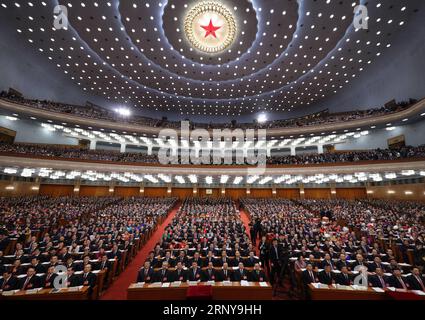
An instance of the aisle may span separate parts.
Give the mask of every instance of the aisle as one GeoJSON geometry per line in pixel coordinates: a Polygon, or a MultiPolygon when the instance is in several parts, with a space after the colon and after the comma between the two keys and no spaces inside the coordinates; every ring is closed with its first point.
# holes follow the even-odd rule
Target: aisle
{"type": "MultiPolygon", "coordinates": [[[[247,213],[242,209],[240,209],[240,214],[242,222],[243,222],[246,229],[246,231],[250,239],[252,240],[251,238],[249,225],[250,221],[250,219],[247,213]]],[[[257,245],[255,246],[255,252],[257,256],[259,254],[258,247],[257,248],[258,242],[258,238],[257,241],[257,245]]]]}
{"type": "MultiPolygon", "coordinates": [[[[276,289],[275,287],[274,292],[273,300],[297,300],[299,299],[287,293],[292,292],[291,285],[288,279],[285,279],[283,288],[282,286],[276,289]]],[[[241,219],[244,224],[248,234],[251,240],[252,240],[250,235],[249,232],[249,225],[250,219],[248,214],[242,209],[240,209],[240,215],[241,219]]],[[[255,247],[256,256],[260,255],[259,254],[258,243],[261,239],[257,239],[257,244],[255,247]]]]}
{"type": "Polygon", "coordinates": [[[250,238],[251,238],[250,231],[249,233],[250,227],[249,228],[250,219],[247,213],[242,209],[240,209],[240,216],[243,223],[245,227],[247,233],[250,238]]]}
{"type": "Polygon", "coordinates": [[[136,281],[138,271],[142,267],[145,260],[148,256],[150,251],[154,248],[155,244],[159,241],[164,231],[167,226],[175,216],[180,205],[176,205],[173,209],[169,215],[153,234],[146,244],[143,247],[132,261],[122,273],[118,277],[100,298],[100,300],[125,300],[127,297],[127,290],[130,285],[136,281]]]}

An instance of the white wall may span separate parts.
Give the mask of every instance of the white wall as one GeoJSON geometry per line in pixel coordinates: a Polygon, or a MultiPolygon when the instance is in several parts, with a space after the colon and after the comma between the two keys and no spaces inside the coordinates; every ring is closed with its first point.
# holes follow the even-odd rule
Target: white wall
{"type": "Polygon", "coordinates": [[[4,127],[11,130],[16,131],[15,143],[28,143],[51,144],[74,145],[78,145],[78,139],[65,137],[61,133],[49,131],[41,126],[41,124],[39,123],[23,120],[12,121],[7,119],[2,114],[0,117],[0,126],[4,127]]]}
{"type": "Polygon", "coordinates": [[[110,151],[119,152],[120,150],[120,146],[119,144],[111,143],[113,144],[108,143],[98,142],[96,145],[96,150],[110,151]]]}
{"type": "MultiPolygon", "coordinates": [[[[351,139],[346,143],[336,145],[336,150],[361,150],[383,148],[388,148],[387,140],[400,135],[405,135],[407,145],[416,146],[425,144],[425,118],[424,121],[417,122],[409,125],[395,127],[394,131],[388,131],[384,129],[376,130],[370,130],[370,134],[366,136],[362,136],[357,139],[351,139]]],[[[39,122],[27,120],[19,120],[15,121],[7,120],[4,115],[0,115],[0,126],[17,132],[15,142],[20,143],[60,144],[67,145],[78,145],[78,139],[66,137],[58,132],[52,132],[42,127],[39,122]]],[[[108,143],[98,143],[96,149],[120,151],[119,145],[111,145],[108,143]]],[[[317,148],[305,149],[297,147],[297,154],[310,153],[317,153],[317,148]]],[[[141,152],[146,153],[146,151],[139,148],[128,146],[127,152],[141,152]]],[[[282,155],[289,154],[289,149],[274,151],[272,155],[282,155]]]]}
{"type": "Polygon", "coordinates": [[[351,139],[348,143],[336,145],[336,150],[358,150],[375,149],[379,148],[383,149],[388,148],[388,139],[401,135],[405,135],[406,145],[417,146],[425,144],[425,123],[424,121],[404,126],[395,127],[395,130],[389,131],[382,129],[374,131],[370,131],[370,135],[362,136],[357,139],[351,139]]]}

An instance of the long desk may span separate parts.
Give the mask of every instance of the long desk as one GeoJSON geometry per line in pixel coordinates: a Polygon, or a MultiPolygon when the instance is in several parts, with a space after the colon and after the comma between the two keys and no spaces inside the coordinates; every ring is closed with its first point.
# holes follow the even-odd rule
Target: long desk
{"type": "Polygon", "coordinates": [[[331,286],[327,286],[327,288],[315,288],[313,285],[309,284],[308,289],[312,300],[385,300],[386,296],[385,292],[375,292],[372,288],[368,288],[368,290],[354,290],[336,289],[331,286]]]}
{"type": "Polygon", "coordinates": [[[308,289],[310,296],[312,300],[390,300],[388,299],[404,300],[408,299],[413,300],[425,300],[425,296],[416,294],[412,291],[391,291],[387,289],[383,292],[377,292],[370,287],[366,290],[342,289],[337,289],[331,286],[322,285],[323,287],[319,288],[315,288],[312,284],[308,284],[308,289]]]}
{"type": "MultiPolygon", "coordinates": [[[[250,286],[242,286],[240,282],[233,282],[228,285],[221,282],[216,282],[212,287],[212,296],[213,300],[272,300],[272,287],[268,282],[266,287],[260,286],[260,283],[256,282],[249,282],[250,286]]],[[[141,287],[138,287],[136,283],[129,286],[127,293],[127,300],[186,300],[187,292],[189,285],[188,283],[182,283],[176,287],[171,286],[169,287],[155,287],[150,284],[145,284],[141,287]]],[[[210,284],[202,282],[197,284],[197,286],[207,286],[210,284]]]]}
{"type": "Polygon", "coordinates": [[[42,289],[35,293],[29,293],[24,290],[18,291],[11,295],[0,295],[0,300],[88,300],[89,296],[88,292],[89,286],[85,286],[77,290],[75,289],[65,288],[60,290],[59,292],[52,292],[53,289],[42,289]]]}

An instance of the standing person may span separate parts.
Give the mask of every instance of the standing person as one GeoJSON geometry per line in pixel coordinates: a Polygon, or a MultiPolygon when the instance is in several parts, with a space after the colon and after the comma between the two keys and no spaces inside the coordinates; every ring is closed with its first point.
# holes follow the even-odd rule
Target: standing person
{"type": "Polygon", "coordinates": [[[280,265],[281,267],[279,275],[279,280],[281,284],[287,272],[289,275],[289,262],[291,247],[287,240],[287,238],[281,235],[279,240],[278,242],[278,246],[280,249],[280,253],[281,253],[279,258],[280,260],[280,265]]]}
{"type": "Polygon", "coordinates": [[[266,236],[262,236],[261,240],[258,247],[260,254],[260,262],[263,267],[267,272],[268,275],[270,275],[269,257],[268,254],[269,250],[268,248],[268,244],[266,240],[266,236]]]}
{"type": "Polygon", "coordinates": [[[249,231],[252,243],[255,247],[256,244],[256,235],[257,237],[254,225],[250,222],[249,225],[249,231]]]}
{"type": "Polygon", "coordinates": [[[282,272],[282,254],[281,248],[278,244],[278,240],[276,238],[272,240],[272,245],[269,249],[269,256],[271,269],[270,276],[270,282],[273,284],[277,283],[276,282],[276,278],[279,285],[282,286],[281,272],[282,272]]]}
{"type": "MultiPolygon", "coordinates": [[[[257,239],[257,237],[261,237],[262,235],[262,227],[260,218],[256,218],[253,228],[254,228],[254,239],[257,239]]],[[[255,245],[256,245],[256,242],[252,243],[255,245]]]]}

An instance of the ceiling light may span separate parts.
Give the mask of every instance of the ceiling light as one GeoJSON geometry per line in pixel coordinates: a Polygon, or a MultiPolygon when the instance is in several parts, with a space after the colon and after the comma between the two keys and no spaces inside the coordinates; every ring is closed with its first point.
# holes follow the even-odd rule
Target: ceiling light
{"type": "Polygon", "coordinates": [[[267,121],[267,115],[262,113],[262,114],[259,115],[257,119],[257,120],[259,123],[263,123],[267,121]]]}
{"type": "Polygon", "coordinates": [[[410,176],[415,174],[415,171],[413,170],[404,170],[400,173],[405,176],[410,176]]]}
{"type": "Polygon", "coordinates": [[[227,182],[229,178],[229,176],[227,175],[222,175],[220,181],[221,185],[222,184],[228,183],[227,182]]]}
{"type": "Polygon", "coordinates": [[[4,173],[9,174],[15,174],[17,173],[17,169],[13,168],[5,168],[4,171],[4,173]]]}
{"type": "Polygon", "coordinates": [[[385,178],[388,179],[393,179],[397,178],[397,175],[394,173],[387,173],[386,175],[385,173],[385,178]]]}
{"type": "Polygon", "coordinates": [[[113,110],[117,113],[122,116],[127,117],[131,115],[131,111],[129,109],[125,108],[116,108],[118,109],[113,110]]]}

